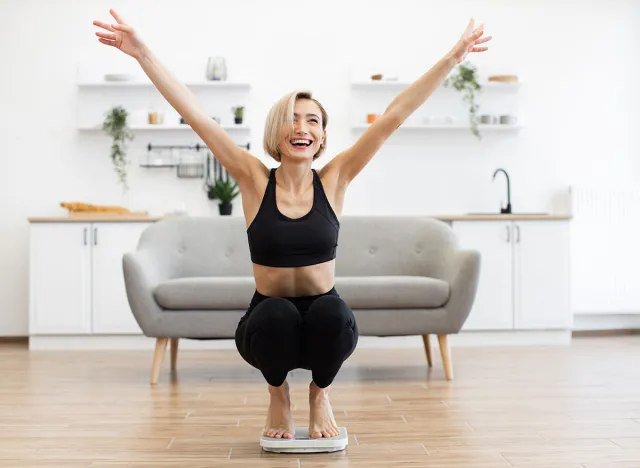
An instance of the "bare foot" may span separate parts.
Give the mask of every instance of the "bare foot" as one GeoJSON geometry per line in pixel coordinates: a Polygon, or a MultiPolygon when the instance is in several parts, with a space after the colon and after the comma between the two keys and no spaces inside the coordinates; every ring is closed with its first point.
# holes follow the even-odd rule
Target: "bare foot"
{"type": "Polygon", "coordinates": [[[339,430],[333,414],[329,399],[329,387],[322,389],[317,386],[314,382],[311,382],[309,389],[309,403],[310,407],[309,428],[309,434],[312,438],[331,437],[339,435],[339,430]]]}
{"type": "Polygon", "coordinates": [[[291,415],[289,388],[288,382],[286,380],[281,387],[274,387],[269,384],[270,402],[267,418],[263,435],[267,437],[282,438],[293,438],[295,431],[292,414],[291,415]]]}

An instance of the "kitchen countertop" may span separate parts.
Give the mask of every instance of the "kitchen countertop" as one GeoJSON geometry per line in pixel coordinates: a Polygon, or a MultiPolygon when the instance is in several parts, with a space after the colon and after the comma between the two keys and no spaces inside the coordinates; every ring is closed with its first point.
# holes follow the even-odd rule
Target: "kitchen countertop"
{"type": "MultiPolygon", "coordinates": [[[[27,218],[30,223],[57,222],[151,222],[160,220],[174,215],[156,216],[151,216],[143,213],[121,214],[109,214],[93,213],[88,214],[65,216],[51,216],[31,217],[27,218]]],[[[490,213],[470,213],[466,214],[451,214],[427,215],[443,221],[463,221],[467,220],[488,221],[494,220],[498,221],[511,220],[569,220],[572,216],[568,214],[532,213],[516,213],[512,214],[490,213]]]]}
{"type": "Polygon", "coordinates": [[[433,215],[433,217],[444,221],[467,220],[550,220],[567,220],[572,218],[572,215],[568,214],[535,213],[514,213],[510,214],[492,213],[469,213],[467,214],[437,215],[433,215]]]}
{"type": "Polygon", "coordinates": [[[156,221],[164,218],[167,216],[152,216],[142,213],[120,214],[90,213],[92,214],[73,215],[51,216],[29,217],[28,220],[31,223],[56,222],[147,222],[156,221]]]}

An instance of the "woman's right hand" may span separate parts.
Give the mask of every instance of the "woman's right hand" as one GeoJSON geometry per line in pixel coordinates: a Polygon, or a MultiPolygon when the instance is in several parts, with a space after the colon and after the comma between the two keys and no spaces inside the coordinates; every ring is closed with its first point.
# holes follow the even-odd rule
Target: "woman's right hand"
{"type": "Polygon", "coordinates": [[[109,10],[117,23],[110,25],[100,21],[94,21],[93,24],[110,32],[97,31],[98,40],[104,44],[117,48],[126,54],[138,59],[140,56],[145,45],[132,26],[126,24],[120,15],[116,13],[113,9],[109,10]]]}

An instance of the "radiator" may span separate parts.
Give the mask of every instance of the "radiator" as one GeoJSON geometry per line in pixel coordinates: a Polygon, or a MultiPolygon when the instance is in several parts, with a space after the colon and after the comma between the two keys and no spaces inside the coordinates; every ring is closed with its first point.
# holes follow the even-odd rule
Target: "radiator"
{"type": "Polygon", "coordinates": [[[601,188],[571,187],[571,201],[573,218],[571,222],[571,299],[573,312],[580,314],[620,314],[640,312],[640,189],[630,188],[601,188]]]}

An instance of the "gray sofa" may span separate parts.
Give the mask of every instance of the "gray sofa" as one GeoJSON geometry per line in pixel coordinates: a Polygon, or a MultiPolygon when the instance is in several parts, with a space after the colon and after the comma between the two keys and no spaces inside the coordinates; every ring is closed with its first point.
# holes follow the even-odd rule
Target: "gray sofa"
{"type": "MultiPolygon", "coordinates": [[[[423,337],[428,365],[432,366],[430,334],[437,335],[446,379],[451,380],[453,375],[447,336],[459,332],[469,314],[476,294],[481,256],[475,251],[461,249],[450,225],[430,217],[408,216],[342,216],[336,267],[335,289],[353,310],[361,336],[394,336],[419,335],[423,337]]],[[[244,219],[238,216],[208,217],[188,217],[162,218],[143,232],[136,250],[125,254],[123,260],[125,287],[131,310],[144,335],[157,339],[150,382],[155,385],[168,345],[171,341],[171,368],[175,370],[179,338],[233,338],[237,324],[245,312],[255,290],[244,219]]]]}

